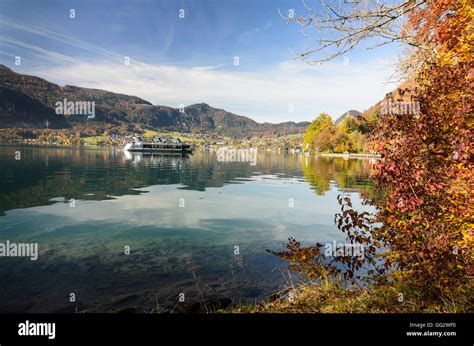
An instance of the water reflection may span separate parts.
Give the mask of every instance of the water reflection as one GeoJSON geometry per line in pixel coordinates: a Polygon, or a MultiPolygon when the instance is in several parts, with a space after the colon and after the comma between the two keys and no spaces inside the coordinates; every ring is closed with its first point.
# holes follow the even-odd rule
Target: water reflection
{"type": "Polygon", "coordinates": [[[199,291],[208,299],[229,298],[235,303],[250,302],[266,297],[285,283],[286,262],[266,252],[266,248],[278,248],[290,235],[307,242],[342,240],[342,236],[332,223],[338,208],[335,196],[343,190],[352,193],[355,207],[362,208],[357,194],[370,188],[368,160],[351,160],[283,155],[259,152],[255,167],[246,162],[218,162],[216,152],[198,151],[187,157],[173,157],[158,155],[127,154],[119,151],[2,147],[0,151],[0,212],[0,242],[6,239],[39,243],[39,259],[35,262],[18,258],[1,258],[2,294],[0,298],[0,312],[41,312],[81,310],[96,311],[116,311],[132,306],[150,309],[158,302],[163,306],[172,306],[180,293],[184,293],[190,303],[199,301],[199,291]],[[72,305],[66,300],[71,291],[76,293],[79,303],[72,305]],[[131,256],[124,256],[124,246],[130,246],[131,256]],[[14,160],[17,149],[21,152],[21,160],[14,160]],[[71,198],[75,200],[74,208],[70,206],[71,198]]]}
{"type": "Polygon", "coordinates": [[[331,183],[335,183],[341,191],[350,192],[369,192],[372,185],[370,177],[370,168],[375,162],[365,159],[345,159],[337,157],[315,157],[302,157],[302,168],[305,178],[310,184],[316,194],[321,195],[330,190],[331,183]]]}
{"type": "Polygon", "coordinates": [[[328,191],[332,182],[345,191],[365,191],[370,184],[369,160],[313,157],[290,155],[284,156],[273,154],[259,153],[256,167],[242,162],[217,162],[215,152],[199,151],[190,156],[174,157],[159,155],[147,155],[104,150],[100,151],[54,148],[16,148],[2,147],[0,151],[0,182],[2,194],[0,200],[0,215],[10,209],[25,208],[53,203],[50,199],[58,197],[93,200],[102,200],[116,196],[141,193],[134,189],[154,185],[182,184],[184,189],[203,191],[209,187],[221,187],[226,184],[239,182],[237,178],[246,179],[260,175],[277,174],[282,178],[294,177],[307,179],[316,194],[321,195],[328,191]],[[21,153],[21,160],[15,160],[15,153],[19,149],[21,153]]]}

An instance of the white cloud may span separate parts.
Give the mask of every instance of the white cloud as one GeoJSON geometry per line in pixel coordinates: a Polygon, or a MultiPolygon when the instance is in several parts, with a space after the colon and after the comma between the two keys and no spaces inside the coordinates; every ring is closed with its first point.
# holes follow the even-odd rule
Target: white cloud
{"type": "Polygon", "coordinates": [[[28,49],[40,54],[45,57],[51,61],[54,61],[59,63],[66,62],[77,63],[77,60],[67,55],[62,54],[46,49],[33,45],[27,43],[23,41],[8,37],[0,36],[0,41],[1,41],[10,45],[14,45],[28,49]]]}
{"type": "MultiPolygon", "coordinates": [[[[177,107],[181,104],[204,103],[242,115],[248,116],[256,120],[273,122],[311,120],[321,112],[327,112],[335,118],[349,109],[364,110],[380,100],[394,86],[384,84],[395,70],[389,61],[380,59],[355,63],[351,61],[347,66],[340,61],[315,66],[311,66],[298,61],[288,61],[267,67],[264,71],[250,72],[242,66],[222,65],[189,67],[166,65],[152,65],[141,62],[132,57],[131,66],[123,64],[125,56],[66,35],[42,28],[13,23],[0,18],[0,24],[96,54],[105,60],[87,63],[76,58],[39,47],[13,38],[2,36],[0,40],[6,43],[22,47],[52,62],[54,67],[30,69],[27,72],[57,83],[102,89],[141,97],[155,104],[177,107]]],[[[269,21],[263,28],[256,28],[246,33],[253,36],[272,27],[269,21]]]]}
{"type": "Polygon", "coordinates": [[[385,83],[394,70],[383,60],[368,61],[363,63],[351,63],[346,66],[341,63],[335,62],[318,66],[309,66],[299,62],[285,62],[261,72],[249,72],[239,70],[239,66],[224,68],[220,66],[195,67],[189,68],[166,65],[151,65],[139,63],[134,64],[133,60],[130,66],[106,63],[74,63],[30,72],[53,82],[107,90],[141,97],[155,104],[177,107],[181,103],[185,105],[204,102],[218,108],[222,108],[237,114],[249,116],[258,121],[268,121],[272,122],[309,120],[321,112],[329,112],[334,118],[350,109],[365,110],[380,99],[394,87],[385,83]],[[294,113],[288,111],[290,103],[294,106],[294,113]]]}

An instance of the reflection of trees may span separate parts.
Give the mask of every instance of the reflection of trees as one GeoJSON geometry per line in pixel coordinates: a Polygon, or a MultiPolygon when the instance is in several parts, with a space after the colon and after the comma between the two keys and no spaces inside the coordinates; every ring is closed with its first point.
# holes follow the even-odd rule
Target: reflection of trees
{"type": "Polygon", "coordinates": [[[322,196],[326,191],[329,191],[331,183],[335,183],[339,190],[350,192],[356,191],[369,193],[372,189],[370,177],[370,161],[363,159],[350,159],[346,160],[342,158],[320,157],[302,157],[302,168],[305,178],[310,184],[315,193],[322,196]]]}
{"type": "Polygon", "coordinates": [[[127,158],[122,152],[105,150],[82,150],[63,148],[0,148],[0,181],[2,194],[0,196],[0,214],[7,210],[52,204],[51,199],[59,197],[92,200],[100,200],[128,194],[137,194],[142,193],[133,189],[156,185],[181,184],[183,189],[204,191],[207,187],[221,187],[226,184],[235,182],[239,178],[248,178],[257,174],[274,174],[276,170],[286,176],[302,175],[296,156],[268,155],[264,153],[259,153],[256,166],[252,166],[247,162],[218,162],[215,153],[204,151],[197,151],[187,158],[134,154],[127,158]],[[19,161],[14,160],[14,152],[20,149],[22,157],[19,161]]]}
{"type": "Polygon", "coordinates": [[[188,158],[133,154],[127,158],[121,151],[33,148],[0,148],[0,155],[0,215],[7,210],[52,204],[51,199],[61,197],[66,199],[103,200],[117,196],[143,193],[133,189],[156,185],[166,185],[173,184],[182,185],[182,189],[203,191],[209,187],[219,187],[258,175],[278,175],[283,178],[302,177],[302,172],[317,194],[322,194],[329,189],[330,181],[335,181],[340,189],[363,191],[367,187],[368,177],[368,160],[344,160],[340,158],[308,158],[295,155],[283,155],[258,152],[256,166],[252,166],[247,162],[218,162],[215,153],[206,151],[197,151],[188,158]],[[22,159],[18,161],[14,160],[14,153],[17,149],[21,151],[22,159]]]}

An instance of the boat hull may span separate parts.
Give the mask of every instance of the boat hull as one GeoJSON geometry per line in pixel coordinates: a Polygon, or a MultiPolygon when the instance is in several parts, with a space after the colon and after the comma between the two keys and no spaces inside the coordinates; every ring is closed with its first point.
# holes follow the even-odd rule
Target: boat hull
{"type": "Polygon", "coordinates": [[[127,149],[123,149],[127,151],[138,152],[160,152],[167,153],[165,152],[184,153],[188,153],[192,152],[192,149],[190,148],[175,148],[171,149],[157,148],[132,148],[134,147],[127,149]]]}
{"type": "Polygon", "coordinates": [[[178,143],[169,143],[161,141],[157,142],[142,142],[140,138],[134,136],[134,142],[130,142],[126,143],[124,147],[124,151],[139,152],[146,152],[169,153],[191,153],[192,151],[191,145],[182,142],[178,140],[178,143]]]}

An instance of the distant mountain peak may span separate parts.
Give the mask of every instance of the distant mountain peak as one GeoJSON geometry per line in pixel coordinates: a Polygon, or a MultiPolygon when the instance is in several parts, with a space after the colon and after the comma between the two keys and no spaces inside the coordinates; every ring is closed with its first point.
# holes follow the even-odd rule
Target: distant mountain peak
{"type": "Polygon", "coordinates": [[[212,108],[214,108],[213,107],[206,103],[194,103],[196,104],[192,104],[184,107],[187,109],[193,109],[206,110],[206,111],[212,108]]]}
{"type": "Polygon", "coordinates": [[[339,125],[345,118],[350,117],[357,117],[362,115],[362,113],[356,110],[349,110],[343,114],[335,120],[334,125],[339,125]]]}
{"type": "Polygon", "coordinates": [[[2,64],[0,64],[0,70],[2,70],[14,73],[11,69],[6,66],[2,64]]]}

